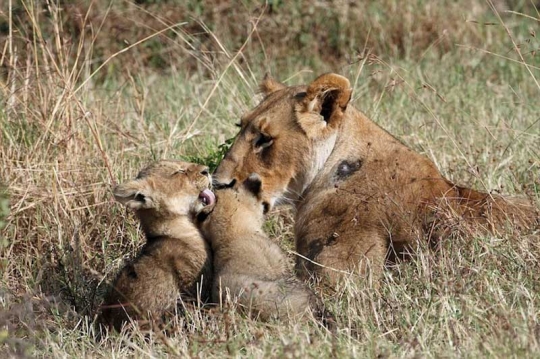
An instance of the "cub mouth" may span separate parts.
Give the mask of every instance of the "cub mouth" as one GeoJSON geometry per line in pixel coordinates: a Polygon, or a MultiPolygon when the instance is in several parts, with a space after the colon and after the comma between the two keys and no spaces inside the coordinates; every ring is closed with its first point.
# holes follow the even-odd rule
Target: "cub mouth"
{"type": "Polygon", "coordinates": [[[215,204],[216,200],[215,194],[209,189],[205,189],[199,194],[199,198],[204,205],[205,206],[207,206],[215,204]]]}

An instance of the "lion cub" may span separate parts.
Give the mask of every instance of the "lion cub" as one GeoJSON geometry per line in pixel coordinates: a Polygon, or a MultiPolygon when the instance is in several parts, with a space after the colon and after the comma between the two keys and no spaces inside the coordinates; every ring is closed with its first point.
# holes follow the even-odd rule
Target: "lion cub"
{"type": "Polygon", "coordinates": [[[214,204],[216,198],[209,189],[211,179],[207,167],[179,161],[163,160],[152,164],[142,170],[136,179],[120,185],[114,189],[115,199],[134,211],[140,221],[147,240],[139,255],[121,270],[105,300],[102,309],[102,321],[118,330],[130,319],[160,320],[166,312],[174,312],[178,300],[208,299],[210,293],[212,269],[210,248],[201,236],[193,221],[193,215],[205,206],[214,204]]]}
{"type": "Polygon", "coordinates": [[[266,320],[273,318],[283,319],[292,317],[300,318],[311,309],[316,317],[324,320],[325,312],[322,302],[306,285],[299,281],[289,269],[287,258],[283,251],[265,235],[262,229],[265,214],[270,205],[262,200],[260,176],[253,174],[235,189],[229,188],[216,192],[216,205],[204,207],[197,216],[201,232],[211,245],[214,259],[214,283],[212,289],[212,300],[217,303],[225,300],[227,294],[234,298],[251,316],[266,320]]]}

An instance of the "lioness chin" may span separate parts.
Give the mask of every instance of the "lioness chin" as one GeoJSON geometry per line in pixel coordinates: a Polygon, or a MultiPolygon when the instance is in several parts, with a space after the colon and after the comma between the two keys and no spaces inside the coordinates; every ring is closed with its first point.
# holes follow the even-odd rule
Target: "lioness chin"
{"type": "Polygon", "coordinates": [[[152,164],[142,170],[136,179],[120,185],[114,189],[115,199],[135,212],[140,221],[147,240],[138,256],[122,268],[105,299],[102,307],[101,322],[120,330],[124,323],[131,321],[148,321],[159,324],[165,315],[176,312],[178,301],[208,300],[210,293],[212,270],[210,248],[201,236],[194,223],[194,214],[206,205],[211,205],[216,201],[213,193],[208,189],[211,182],[207,167],[181,161],[163,160],[152,164]]]}
{"type": "Polygon", "coordinates": [[[510,226],[522,232],[538,229],[538,210],[529,200],[497,196],[458,186],[443,177],[431,160],[407,147],[349,104],[352,91],[348,79],[336,74],[324,74],[306,86],[286,86],[267,76],[260,86],[265,96],[260,104],[241,118],[241,128],[233,144],[214,174],[215,182],[226,185],[234,181],[242,181],[254,171],[262,177],[264,195],[270,204],[293,202],[296,208],[295,237],[298,256],[296,268],[299,274],[305,277],[314,276],[333,286],[346,273],[365,275],[368,266],[375,275],[380,273],[389,253],[401,253],[416,240],[427,237],[433,241],[465,229],[470,233],[485,232],[500,234],[510,226]]]}

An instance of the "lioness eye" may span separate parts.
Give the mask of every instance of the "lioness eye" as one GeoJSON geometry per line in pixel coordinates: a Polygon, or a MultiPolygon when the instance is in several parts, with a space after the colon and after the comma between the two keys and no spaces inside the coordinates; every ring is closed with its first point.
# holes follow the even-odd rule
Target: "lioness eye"
{"type": "Polygon", "coordinates": [[[241,128],[242,127],[241,123],[235,123],[235,126],[241,128]]]}
{"type": "Polygon", "coordinates": [[[266,148],[272,145],[273,143],[273,138],[269,136],[262,134],[260,134],[255,143],[255,147],[263,149],[264,148],[266,148]]]}
{"type": "Polygon", "coordinates": [[[184,174],[187,172],[183,169],[181,169],[177,170],[177,171],[173,173],[173,175],[180,174],[184,174]]]}

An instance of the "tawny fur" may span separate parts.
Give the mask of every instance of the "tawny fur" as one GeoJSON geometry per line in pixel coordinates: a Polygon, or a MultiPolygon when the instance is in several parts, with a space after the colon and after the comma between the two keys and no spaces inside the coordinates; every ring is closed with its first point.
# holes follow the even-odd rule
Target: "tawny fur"
{"type": "Polygon", "coordinates": [[[227,184],[233,180],[241,181],[254,171],[261,176],[265,195],[270,203],[293,202],[297,210],[295,226],[296,249],[306,260],[299,256],[296,269],[304,277],[315,275],[333,285],[341,278],[343,271],[364,274],[369,265],[375,275],[381,273],[388,251],[400,253],[417,239],[427,237],[435,241],[466,228],[469,233],[503,233],[509,226],[523,233],[538,229],[539,221],[538,210],[529,200],[493,195],[458,186],[444,178],[431,160],[407,147],[348,103],[351,95],[350,81],[340,75],[324,74],[307,86],[288,87],[276,85],[276,81],[266,78],[260,87],[267,90],[263,101],[241,119],[241,129],[233,145],[214,174],[215,182],[227,184]]]}
{"type": "Polygon", "coordinates": [[[210,180],[207,167],[179,161],[168,161],[164,160],[150,165],[141,171],[136,179],[115,188],[114,193],[117,200],[134,210],[140,221],[147,240],[139,255],[121,270],[104,301],[102,312],[102,321],[118,330],[129,320],[149,320],[158,323],[166,314],[174,313],[180,300],[187,302],[197,300],[205,301],[209,298],[212,272],[210,249],[193,222],[194,213],[204,206],[199,197],[200,192],[210,186],[210,180]]]}
{"type": "Polygon", "coordinates": [[[302,318],[310,309],[318,319],[327,319],[321,300],[304,284],[293,275],[284,252],[264,234],[262,227],[264,220],[263,202],[258,193],[260,189],[260,181],[257,176],[254,184],[247,183],[253,180],[252,175],[237,189],[224,189],[216,192],[217,200],[214,208],[204,208],[202,212],[211,211],[205,219],[200,222],[201,231],[212,247],[214,262],[214,283],[212,289],[212,300],[218,303],[223,303],[229,297],[236,300],[250,316],[265,320],[272,318],[302,318]]]}

